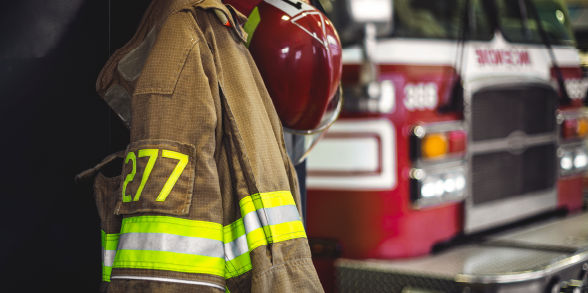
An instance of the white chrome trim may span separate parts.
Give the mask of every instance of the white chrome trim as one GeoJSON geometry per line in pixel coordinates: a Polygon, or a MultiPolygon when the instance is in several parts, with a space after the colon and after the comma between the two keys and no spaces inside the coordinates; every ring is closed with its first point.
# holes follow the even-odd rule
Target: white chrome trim
{"type": "Polygon", "coordinates": [[[327,134],[317,145],[314,151],[310,153],[307,166],[309,175],[307,178],[307,186],[312,189],[353,190],[387,190],[395,188],[397,181],[397,166],[395,153],[396,151],[396,135],[394,126],[391,121],[384,119],[340,119],[328,130],[327,134]],[[349,139],[353,139],[353,134],[369,135],[373,135],[379,138],[381,144],[380,171],[374,174],[367,174],[344,176],[339,175],[335,173],[323,175],[313,175],[312,172],[321,171],[316,169],[317,164],[314,162],[326,154],[324,152],[337,153],[337,150],[324,148],[320,148],[321,143],[329,139],[329,134],[342,135],[349,135],[349,139]]]}
{"type": "MultiPolygon", "coordinates": [[[[455,60],[458,47],[458,42],[453,40],[433,39],[390,38],[377,41],[375,47],[374,62],[386,64],[406,64],[439,65],[455,65],[455,60]]],[[[542,55],[549,62],[548,52],[543,44],[528,44],[510,43],[504,39],[500,33],[497,33],[493,39],[489,41],[468,41],[465,46],[464,53],[467,56],[475,57],[474,51],[478,48],[484,48],[502,50],[506,49],[519,50],[528,50],[532,58],[542,55]]],[[[553,45],[553,50],[559,66],[571,66],[580,67],[580,62],[579,54],[573,46],[567,46],[553,45]]],[[[342,60],[343,64],[354,64],[363,62],[363,54],[360,47],[348,47],[343,50],[342,60]]],[[[534,62],[533,58],[530,62],[534,62]]]]}
{"type": "MultiPolygon", "coordinates": [[[[504,199],[473,205],[473,199],[466,209],[464,229],[466,233],[470,233],[505,224],[555,208],[557,205],[557,196],[556,189],[553,188],[546,191],[526,194],[522,196],[512,196],[504,199]]],[[[470,182],[469,186],[473,185],[470,182]]]]}
{"type": "Polygon", "coordinates": [[[523,272],[515,274],[501,274],[494,276],[489,275],[483,276],[479,276],[463,274],[458,274],[455,278],[455,282],[470,283],[482,283],[486,284],[497,283],[510,283],[527,281],[539,279],[546,277],[588,260],[588,251],[583,251],[585,252],[578,253],[549,265],[539,270],[523,272]]]}

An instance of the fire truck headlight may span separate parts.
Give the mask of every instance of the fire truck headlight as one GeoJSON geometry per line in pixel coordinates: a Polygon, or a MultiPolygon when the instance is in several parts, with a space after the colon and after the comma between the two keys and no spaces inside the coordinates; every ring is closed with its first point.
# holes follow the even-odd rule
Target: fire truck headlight
{"type": "Polygon", "coordinates": [[[444,191],[447,193],[451,193],[455,191],[456,189],[456,182],[454,178],[447,178],[443,183],[444,187],[444,191]]]}
{"type": "Polygon", "coordinates": [[[450,166],[442,166],[442,168],[432,168],[428,170],[418,169],[411,170],[412,186],[412,196],[413,202],[417,208],[435,205],[449,201],[462,200],[465,194],[466,180],[464,167],[457,162],[450,166]]]}
{"type": "Polygon", "coordinates": [[[575,168],[578,169],[584,169],[588,164],[588,158],[583,148],[578,148],[576,151],[573,163],[575,168]]]}
{"type": "Polygon", "coordinates": [[[572,154],[568,152],[560,159],[560,165],[563,171],[570,171],[573,167],[573,165],[572,154]]]}
{"type": "Polygon", "coordinates": [[[560,160],[560,175],[564,176],[577,174],[585,172],[588,168],[588,154],[586,149],[586,145],[584,143],[576,144],[578,143],[570,145],[562,145],[558,151],[558,155],[560,160]]]}
{"type": "Polygon", "coordinates": [[[425,182],[422,184],[421,191],[421,196],[425,198],[428,198],[433,197],[437,195],[437,192],[435,182],[425,182]]]}

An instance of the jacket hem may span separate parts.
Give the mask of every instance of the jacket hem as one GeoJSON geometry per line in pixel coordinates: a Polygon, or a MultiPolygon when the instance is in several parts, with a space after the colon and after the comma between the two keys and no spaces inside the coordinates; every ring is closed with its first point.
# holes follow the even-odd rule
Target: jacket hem
{"type": "Polygon", "coordinates": [[[198,285],[212,287],[217,288],[221,290],[225,290],[225,288],[224,287],[217,284],[199,281],[194,281],[178,279],[167,278],[153,277],[129,276],[114,276],[110,278],[113,279],[119,279],[140,280],[153,281],[166,282],[186,284],[194,285],[198,285]]]}

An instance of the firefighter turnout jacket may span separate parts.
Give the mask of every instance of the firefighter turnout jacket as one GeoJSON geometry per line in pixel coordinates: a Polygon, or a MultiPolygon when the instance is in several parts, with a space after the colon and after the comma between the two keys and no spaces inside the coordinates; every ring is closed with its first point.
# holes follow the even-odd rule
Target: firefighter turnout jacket
{"type": "Polygon", "coordinates": [[[130,143],[124,153],[118,154],[124,161],[122,173],[119,178],[107,178],[99,174],[95,180],[95,193],[103,230],[103,276],[108,292],[244,292],[321,292],[322,288],[311,260],[308,243],[298,207],[299,195],[295,171],[286,153],[280,121],[254,62],[245,46],[246,35],[241,27],[244,17],[218,0],[154,0],[150,5],[134,37],[123,47],[115,52],[102,70],[97,82],[97,91],[130,126],[130,143]]]}

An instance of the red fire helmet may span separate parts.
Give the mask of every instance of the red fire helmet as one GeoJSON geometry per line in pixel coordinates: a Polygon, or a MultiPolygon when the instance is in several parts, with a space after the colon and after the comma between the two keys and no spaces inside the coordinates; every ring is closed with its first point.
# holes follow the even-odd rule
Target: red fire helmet
{"type": "MultiPolygon", "coordinates": [[[[244,27],[248,34],[248,44],[250,52],[256,63],[286,132],[304,136],[305,151],[302,159],[324,132],[338,117],[342,103],[340,89],[342,49],[337,32],[329,19],[314,7],[300,0],[224,0],[249,18],[244,27]]],[[[296,161],[301,158],[292,159],[296,161]]]]}

